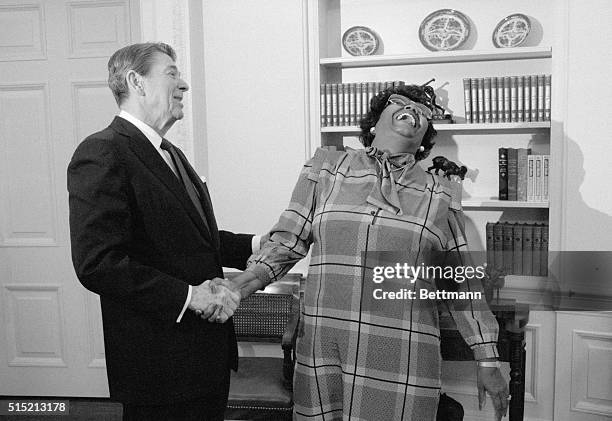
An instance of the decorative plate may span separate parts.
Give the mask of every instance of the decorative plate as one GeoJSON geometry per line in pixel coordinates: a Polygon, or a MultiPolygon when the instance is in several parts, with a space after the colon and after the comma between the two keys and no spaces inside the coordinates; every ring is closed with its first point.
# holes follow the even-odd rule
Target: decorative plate
{"type": "Polygon", "coordinates": [[[463,45],[469,37],[470,31],[470,26],[468,18],[460,12],[450,9],[442,9],[429,14],[422,22],[419,28],[419,37],[422,44],[428,49],[432,51],[445,51],[457,49],[463,45]]]}
{"type": "Polygon", "coordinates": [[[531,26],[529,18],[522,14],[512,14],[501,20],[497,25],[492,35],[493,44],[498,48],[517,47],[523,43],[529,34],[531,26]]]}
{"type": "Polygon", "coordinates": [[[380,45],[380,41],[376,33],[367,27],[359,26],[354,26],[345,31],[342,38],[342,43],[345,50],[350,54],[354,56],[363,56],[372,55],[376,53],[380,45]]]}

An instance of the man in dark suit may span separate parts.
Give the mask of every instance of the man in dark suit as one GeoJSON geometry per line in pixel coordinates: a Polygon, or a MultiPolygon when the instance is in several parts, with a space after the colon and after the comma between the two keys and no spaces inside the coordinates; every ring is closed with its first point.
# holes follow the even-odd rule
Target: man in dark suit
{"type": "Polygon", "coordinates": [[[182,97],[189,88],[176,67],[174,50],[162,42],[130,45],[115,52],[109,62],[109,85],[121,111],[107,128],[86,138],[77,148],[68,168],[68,181],[72,254],[76,273],[83,286],[100,295],[102,310],[107,369],[111,398],[124,404],[124,420],[222,420],[229,388],[229,369],[237,367],[237,347],[232,322],[223,323],[238,305],[239,298],[221,286],[211,287],[210,278],[223,277],[222,266],[243,269],[252,251],[253,235],[237,234],[218,230],[206,185],[201,181],[180,150],[163,138],[173,123],[183,117],[182,97]]]}

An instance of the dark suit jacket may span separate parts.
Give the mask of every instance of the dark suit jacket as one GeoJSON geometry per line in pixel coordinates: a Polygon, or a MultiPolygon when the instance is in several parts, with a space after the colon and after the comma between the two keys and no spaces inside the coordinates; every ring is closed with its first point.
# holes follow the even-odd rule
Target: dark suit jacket
{"type": "MultiPolygon", "coordinates": [[[[237,367],[237,347],[232,323],[221,324],[204,322],[189,309],[179,324],[176,320],[185,303],[189,284],[196,285],[208,279],[223,276],[222,266],[243,269],[251,250],[251,235],[218,231],[214,216],[209,212],[207,229],[181,183],[147,138],[134,125],[117,116],[109,127],[88,137],[77,148],[68,168],[68,180],[72,257],[77,276],[86,288],[100,295],[102,310],[107,370],[111,397],[124,403],[143,404],[161,404],[205,396],[210,391],[223,387],[228,369],[237,367]]],[[[189,165],[188,170],[202,198],[209,193],[189,165]]]]}

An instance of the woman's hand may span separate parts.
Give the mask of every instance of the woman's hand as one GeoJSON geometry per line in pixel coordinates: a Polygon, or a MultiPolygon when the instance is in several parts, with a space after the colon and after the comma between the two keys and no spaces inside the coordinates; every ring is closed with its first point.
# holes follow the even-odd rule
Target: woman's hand
{"type": "Polygon", "coordinates": [[[490,395],[495,409],[496,421],[501,421],[502,417],[507,415],[509,396],[508,386],[499,369],[494,367],[478,367],[477,376],[477,385],[478,391],[479,409],[484,408],[486,403],[486,392],[490,395]]]}

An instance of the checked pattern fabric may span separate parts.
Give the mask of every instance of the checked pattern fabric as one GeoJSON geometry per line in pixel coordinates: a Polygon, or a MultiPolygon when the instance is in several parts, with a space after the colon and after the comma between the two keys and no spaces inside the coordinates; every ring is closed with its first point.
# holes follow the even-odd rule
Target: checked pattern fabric
{"type": "MultiPolygon", "coordinates": [[[[496,357],[497,323],[483,300],[461,300],[438,302],[431,300],[375,300],[372,293],[376,287],[392,291],[402,288],[435,290],[435,284],[421,278],[412,283],[401,280],[373,284],[373,256],[382,251],[402,251],[411,265],[427,264],[431,251],[466,251],[462,211],[445,179],[426,172],[409,156],[384,156],[376,150],[335,152],[320,149],[303,167],[289,205],[271,231],[271,239],[260,252],[250,257],[247,269],[268,283],[280,278],[313,247],[305,289],[301,328],[297,344],[297,359],[294,380],[295,418],[299,420],[435,420],[440,390],[440,336],[438,324],[439,305],[451,312],[463,337],[473,350],[477,358],[496,357]]],[[[459,292],[480,290],[479,281],[459,284],[459,292]]]]}

